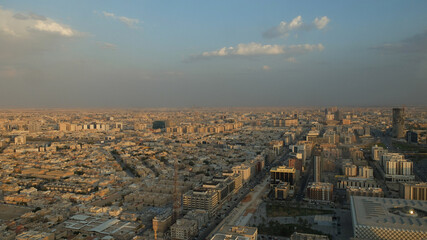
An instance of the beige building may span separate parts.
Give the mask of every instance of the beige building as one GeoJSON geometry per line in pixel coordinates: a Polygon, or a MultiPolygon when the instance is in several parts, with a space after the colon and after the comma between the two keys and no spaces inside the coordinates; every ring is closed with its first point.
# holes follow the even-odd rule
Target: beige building
{"type": "Polygon", "coordinates": [[[352,177],[358,176],[357,175],[357,169],[358,169],[356,165],[349,164],[344,166],[344,172],[345,176],[352,177]]]}
{"type": "Polygon", "coordinates": [[[224,171],[223,174],[223,176],[228,176],[233,182],[234,180],[234,187],[233,194],[237,193],[242,187],[243,185],[243,179],[242,175],[238,173],[234,173],[233,171],[224,171]]]}
{"type": "Polygon", "coordinates": [[[26,143],[26,136],[22,135],[23,136],[19,136],[15,137],[14,141],[15,143],[15,145],[25,145],[26,143]]]}
{"type": "Polygon", "coordinates": [[[409,200],[420,200],[427,201],[427,184],[426,182],[416,183],[412,182],[414,183],[403,183],[401,186],[400,193],[402,198],[409,200]]]}
{"type": "Polygon", "coordinates": [[[226,225],[221,228],[211,239],[212,240],[257,240],[258,233],[258,229],[254,227],[238,226],[228,226],[226,225]]]}
{"type": "Polygon", "coordinates": [[[233,172],[238,174],[242,175],[242,177],[243,183],[244,183],[248,182],[251,177],[251,167],[246,165],[247,164],[242,164],[238,166],[235,166],[232,168],[233,172]]]}
{"type": "Polygon", "coordinates": [[[275,184],[279,184],[281,182],[289,182],[290,185],[294,185],[296,181],[297,177],[297,173],[295,168],[284,166],[277,166],[279,167],[275,167],[270,170],[270,184],[275,185],[275,184]]]}
{"type": "Polygon", "coordinates": [[[370,188],[352,187],[347,187],[346,191],[347,201],[350,201],[350,197],[353,196],[358,196],[377,197],[384,197],[384,193],[382,189],[380,188],[370,188]]]}
{"type": "Polygon", "coordinates": [[[208,211],[209,215],[209,216],[213,216],[215,213],[217,209],[219,201],[218,192],[214,190],[203,188],[196,188],[192,190],[191,190],[183,195],[183,206],[184,210],[187,210],[200,209],[208,211]]]}
{"type": "Polygon", "coordinates": [[[189,240],[196,236],[198,232],[197,221],[193,220],[185,219],[178,219],[175,224],[174,223],[171,227],[171,236],[172,240],[189,240]]]}
{"type": "Polygon", "coordinates": [[[284,122],[286,127],[294,126],[298,126],[298,119],[285,119],[284,122]]]}
{"type": "Polygon", "coordinates": [[[389,152],[387,151],[389,150],[387,150],[382,147],[380,147],[376,145],[374,145],[371,150],[371,155],[372,159],[376,161],[380,161],[381,160],[383,155],[389,152]]]}
{"type": "Polygon", "coordinates": [[[155,233],[156,238],[159,234],[163,234],[164,232],[168,230],[172,223],[172,214],[170,213],[167,213],[160,215],[153,218],[152,222],[153,226],[153,230],[155,233]]]}

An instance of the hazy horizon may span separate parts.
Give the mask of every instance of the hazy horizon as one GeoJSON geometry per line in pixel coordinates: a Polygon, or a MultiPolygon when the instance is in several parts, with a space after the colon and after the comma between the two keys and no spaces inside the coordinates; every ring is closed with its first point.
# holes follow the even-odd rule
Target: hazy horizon
{"type": "Polygon", "coordinates": [[[24,0],[0,2],[0,109],[62,108],[66,109],[81,108],[173,108],[306,107],[336,106],[341,107],[364,107],[427,106],[427,27],[427,1],[333,1],[329,2],[253,1],[217,1],[211,2],[189,1],[131,1],[127,4],[115,1],[80,1],[60,2],[51,0],[40,2],[24,0]]]}

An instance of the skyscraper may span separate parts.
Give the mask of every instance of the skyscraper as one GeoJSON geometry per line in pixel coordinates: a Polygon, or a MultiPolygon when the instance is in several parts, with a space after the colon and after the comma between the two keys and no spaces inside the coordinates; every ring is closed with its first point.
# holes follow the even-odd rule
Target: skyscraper
{"type": "Polygon", "coordinates": [[[314,166],[314,182],[320,182],[321,180],[321,176],[320,178],[321,172],[321,155],[322,149],[319,147],[321,146],[316,145],[313,151],[314,159],[313,158],[314,166]]]}
{"type": "Polygon", "coordinates": [[[405,137],[404,128],[404,108],[393,108],[393,116],[392,120],[393,124],[392,129],[392,136],[395,138],[403,138],[405,137]]]}

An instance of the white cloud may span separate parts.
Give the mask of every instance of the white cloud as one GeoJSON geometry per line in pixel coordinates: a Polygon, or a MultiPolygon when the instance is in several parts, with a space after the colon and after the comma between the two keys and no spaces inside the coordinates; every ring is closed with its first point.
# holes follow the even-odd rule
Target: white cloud
{"type": "Polygon", "coordinates": [[[273,55],[294,54],[301,54],[306,52],[317,51],[322,51],[325,47],[321,44],[310,44],[288,45],[290,46],[282,45],[263,45],[259,43],[252,42],[247,44],[242,43],[237,45],[236,47],[224,47],[218,50],[206,52],[193,56],[192,59],[204,58],[215,57],[240,56],[244,57],[253,56],[273,55]]]}
{"type": "Polygon", "coordinates": [[[79,35],[78,31],[71,29],[71,28],[52,19],[39,15],[32,13],[27,14],[21,13],[16,13],[11,10],[6,10],[0,7],[0,33],[10,37],[27,38],[34,37],[35,32],[42,33],[46,33],[51,35],[55,35],[65,37],[73,37],[79,35]]]}
{"type": "Polygon", "coordinates": [[[41,31],[57,34],[68,37],[74,36],[75,34],[71,28],[63,26],[55,22],[52,22],[40,21],[40,19],[34,27],[34,29],[41,31]]]}
{"type": "Polygon", "coordinates": [[[292,20],[289,24],[289,27],[287,27],[291,30],[293,29],[297,29],[299,28],[303,25],[302,18],[301,16],[298,16],[292,20]]]}
{"type": "Polygon", "coordinates": [[[215,51],[207,52],[203,52],[202,55],[203,57],[220,56],[227,56],[236,55],[240,56],[261,55],[275,55],[284,53],[284,46],[278,45],[263,45],[259,43],[251,42],[253,43],[244,44],[242,43],[237,45],[237,47],[225,47],[215,51]]]}
{"type": "Polygon", "coordinates": [[[105,17],[108,17],[119,21],[125,24],[129,27],[136,27],[136,25],[138,25],[140,21],[138,19],[130,18],[122,16],[117,16],[113,13],[102,11],[104,12],[102,12],[105,17]]]}
{"type": "Polygon", "coordinates": [[[290,32],[295,31],[303,30],[307,31],[315,29],[321,29],[325,28],[330,21],[330,19],[326,16],[319,18],[316,17],[313,22],[309,24],[305,24],[301,16],[297,16],[289,22],[289,23],[285,21],[281,21],[278,26],[271,28],[262,34],[265,38],[286,37],[288,36],[290,32]]]}
{"type": "Polygon", "coordinates": [[[325,28],[330,21],[330,19],[326,16],[322,16],[324,17],[318,18],[316,17],[314,21],[313,22],[313,23],[316,27],[317,29],[321,29],[325,28]]]}

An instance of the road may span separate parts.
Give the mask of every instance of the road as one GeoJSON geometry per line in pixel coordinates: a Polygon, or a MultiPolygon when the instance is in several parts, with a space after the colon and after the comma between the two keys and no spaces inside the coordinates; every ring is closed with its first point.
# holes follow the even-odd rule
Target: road
{"type": "Polygon", "coordinates": [[[303,176],[300,181],[301,181],[301,185],[300,186],[297,194],[296,195],[296,200],[299,202],[303,200],[304,196],[304,191],[310,180],[312,176],[312,169],[313,165],[312,160],[308,165],[308,166],[303,176]]]}
{"type": "Polygon", "coordinates": [[[119,154],[111,153],[112,155],[115,159],[121,166],[124,171],[126,172],[129,177],[134,178],[135,178],[135,175],[130,171],[128,167],[122,160],[119,154]]]}
{"type": "Polygon", "coordinates": [[[243,224],[245,225],[250,220],[250,216],[244,216],[246,212],[250,209],[256,209],[261,202],[263,194],[267,191],[269,184],[269,172],[272,167],[282,163],[287,157],[288,153],[285,151],[275,159],[270,165],[266,166],[263,171],[253,178],[251,180],[248,184],[244,186],[238,196],[240,196],[238,200],[232,204],[228,210],[224,213],[225,217],[221,220],[222,219],[216,219],[204,232],[199,235],[198,240],[206,239],[210,239],[222,226],[230,224],[234,225],[239,224],[239,225],[243,224]],[[248,196],[250,196],[250,201],[246,202],[242,202],[243,199],[248,196]],[[252,193],[249,189],[254,188],[254,190],[252,193]]]}

